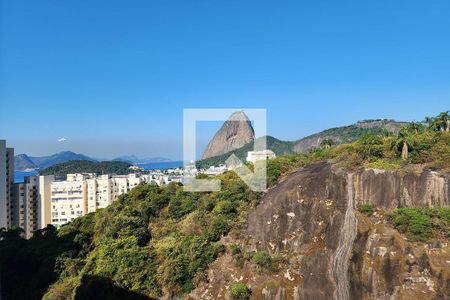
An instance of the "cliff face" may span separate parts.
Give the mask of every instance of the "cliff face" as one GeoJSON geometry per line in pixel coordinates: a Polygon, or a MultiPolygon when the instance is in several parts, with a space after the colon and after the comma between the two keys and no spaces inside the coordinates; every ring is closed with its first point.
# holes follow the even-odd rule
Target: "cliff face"
{"type": "Polygon", "coordinates": [[[279,185],[268,191],[258,206],[249,213],[246,231],[236,240],[247,249],[268,251],[271,255],[283,255],[287,260],[276,274],[266,274],[259,272],[247,264],[242,268],[235,267],[229,254],[225,255],[212,264],[208,272],[209,283],[198,287],[193,294],[204,299],[229,298],[228,286],[236,282],[244,282],[252,288],[252,299],[419,299],[443,299],[450,294],[450,248],[448,239],[429,244],[410,242],[387,223],[385,217],[377,214],[369,219],[355,208],[361,203],[372,202],[376,207],[388,209],[399,206],[441,206],[450,204],[449,177],[428,171],[417,173],[412,172],[367,170],[351,174],[330,163],[320,163],[301,169],[285,178],[279,185]]]}
{"type": "Polygon", "coordinates": [[[202,159],[206,159],[212,157],[220,155],[239,148],[254,140],[254,131],[250,121],[244,112],[239,111],[232,114],[208,144],[203,154],[202,159]]]}
{"type": "Polygon", "coordinates": [[[430,171],[422,171],[416,172],[412,171],[395,171],[373,170],[366,170],[355,175],[354,181],[356,198],[359,203],[367,202],[371,203],[377,207],[387,209],[412,206],[419,207],[435,207],[449,205],[450,193],[449,187],[450,177],[447,175],[442,175],[436,172],[430,171]]]}

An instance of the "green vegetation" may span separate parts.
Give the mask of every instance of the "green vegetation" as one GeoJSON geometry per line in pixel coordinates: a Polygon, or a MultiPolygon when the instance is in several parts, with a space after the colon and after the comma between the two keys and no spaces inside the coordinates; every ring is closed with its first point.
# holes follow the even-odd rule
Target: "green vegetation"
{"type": "Polygon", "coordinates": [[[251,290],[245,284],[241,283],[238,283],[231,286],[231,295],[233,300],[246,300],[250,299],[251,294],[251,290]]]}
{"type": "MultiPolygon", "coordinates": [[[[194,289],[194,283],[203,280],[206,267],[225,251],[225,246],[220,243],[222,236],[241,230],[246,221],[248,211],[259,203],[262,194],[254,192],[232,172],[227,172],[218,177],[222,182],[222,190],[218,192],[184,192],[181,185],[173,183],[165,187],[141,184],[106,208],[79,218],[57,230],[51,226],[36,232],[33,238],[26,240],[20,237],[21,230],[0,231],[0,265],[2,281],[2,292],[7,299],[41,299],[45,294],[45,299],[87,299],[95,297],[94,289],[102,289],[101,298],[115,299],[151,297],[158,298],[164,293],[170,293],[176,298],[194,289]]],[[[361,136],[350,144],[336,145],[326,142],[321,147],[302,154],[285,154],[267,162],[268,185],[273,186],[286,174],[306,165],[331,159],[350,170],[366,167],[397,169],[409,164],[418,164],[427,168],[450,171],[450,133],[444,124],[445,114],[437,118],[430,118],[427,126],[414,123],[402,129],[398,135],[361,131],[361,136]]],[[[412,240],[425,241],[436,236],[450,236],[450,212],[449,208],[433,209],[400,208],[389,216],[393,226],[412,240]]],[[[262,251],[248,252],[235,245],[229,245],[235,266],[243,267],[246,262],[254,264],[262,271],[276,272],[279,260],[262,251]]],[[[74,172],[128,173],[128,164],[121,162],[112,162],[116,166],[123,165],[123,172],[111,169],[89,169],[85,165],[98,163],[76,161],[77,168],[65,169],[57,166],[59,171],[49,172],[57,175],[74,172]]],[[[244,285],[245,289],[241,286],[231,293],[237,299],[248,299],[251,291],[244,285]]],[[[374,211],[372,206],[365,204],[360,207],[361,212],[369,215],[374,211]]]]}
{"type": "Polygon", "coordinates": [[[396,170],[401,168],[402,166],[401,162],[400,160],[396,160],[388,161],[382,159],[378,159],[370,162],[368,162],[364,165],[368,168],[376,169],[391,170],[396,170]]]}
{"type": "Polygon", "coordinates": [[[372,204],[368,203],[363,203],[359,209],[360,212],[368,216],[371,216],[374,212],[374,208],[372,204]]]}
{"type": "MultiPolygon", "coordinates": [[[[229,158],[231,154],[235,154],[238,158],[244,162],[246,161],[247,153],[254,150],[254,143],[251,142],[238,149],[234,150],[222,155],[217,156],[202,160],[196,162],[197,168],[204,169],[214,165],[217,166],[221,164],[225,164],[225,161],[229,158]]],[[[294,153],[292,149],[294,142],[282,141],[270,136],[267,136],[266,144],[267,148],[273,151],[277,156],[294,153]]],[[[256,139],[255,143],[259,143],[262,139],[256,139]]]]}
{"type": "Polygon", "coordinates": [[[326,139],[321,142],[321,146],[322,148],[326,148],[327,149],[336,144],[332,139],[326,139]]]}
{"type": "Polygon", "coordinates": [[[354,143],[331,146],[327,141],[321,148],[311,150],[306,153],[286,155],[272,159],[267,162],[268,167],[267,172],[269,186],[273,186],[284,175],[303,166],[316,162],[333,159],[346,168],[354,170],[364,167],[371,168],[391,170],[399,169],[408,164],[419,164],[426,168],[443,170],[450,173],[450,133],[444,124],[446,113],[441,113],[439,118],[426,118],[431,123],[426,126],[420,123],[411,123],[401,129],[397,135],[392,134],[385,131],[366,131],[354,143]]]}
{"type": "Polygon", "coordinates": [[[380,136],[384,135],[388,132],[399,128],[408,124],[409,123],[403,122],[398,122],[393,120],[381,119],[376,120],[367,120],[361,121],[356,124],[351,125],[347,126],[328,129],[323,131],[301,139],[297,142],[313,138],[317,138],[319,137],[325,140],[329,139],[334,141],[334,143],[338,144],[351,143],[359,139],[363,136],[369,133],[380,136]]]}
{"type": "Polygon", "coordinates": [[[181,295],[193,289],[193,281],[198,280],[209,263],[226,250],[220,242],[221,236],[240,228],[245,220],[247,211],[258,202],[261,194],[253,192],[233,173],[225,173],[220,177],[222,181],[222,191],[207,193],[184,192],[181,185],[173,183],[165,187],[141,184],[106,208],[77,219],[57,230],[50,226],[46,229],[38,232],[29,240],[21,239],[19,231],[2,232],[0,238],[0,266],[2,270],[3,292],[21,299],[39,299],[46,293],[46,299],[57,299],[61,295],[90,295],[89,287],[112,284],[115,288],[110,290],[119,293],[126,291],[157,298],[161,296],[163,291],[169,291],[176,295],[181,295]],[[111,282],[105,282],[101,280],[106,278],[111,282]]]}
{"type": "Polygon", "coordinates": [[[84,160],[73,160],[67,162],[55,165],[44,169],[39,172],[40,175],[54,175],[58,177],[62,177],[67,174],[74,173],[86,173],[109,174],[113,174],[124,175],[128,174],[133,171],[128,167],[132,166],[129,163],[120,161],[110,161],[96,162],[84,160]]]}
{"type": "Polygon", "coordinates": [[[395,228],[406,235],[410,239],[414,241],[420,241],[424,242],[429,240],[433,235],[436,236],[442,235],[445,237],[450,237],[450,208],[441,208],[437,209],[431,208],[399,208],[390,214],[389,218],[395,228]]]}
{"type": "Polygon", "coordinates": [[[274,262],[272,258],[267,252],[263,251],[258,251],[257,253],[256,251],[252,257],[252,262],[259,266],[262,269],[264,269],[270,272],[272,272],[276,270],[274,262]]]}
{"type": "MultiPolygon", "coordinates": [[[[393,120],[380,119],[378,120],[365,120],[353,125],[328,129],[318,133],[308,136],[297,141],[282,141],[270,136],[267,136],[267,148],[273,151],[278,156],[291,155],[295,153],[294,146],[298,143],[318,139],[322,139],[321,147],[326,149],[339,144],[352,143],[367,134],[382,136],[386,135],[390,132],[398,130],[409,123],[404,122],[397,122],[393,120]]],[[[198,161],[196,162],[197,167],[205,169],[213,165],[217,166],[221,164],[224,164],[231,154],[235,154],[240,160],[245,161],[248,151],[254,151],[253,143],[250,143],[238,149],[234,150],[222,155],[198,161]]]]}
{"type": "Polygon", "coordinates": [[[251,262],[257,266],[260,271],[265,271],[271,273],[276,272],[278,268],[277,266],[280,261],[282,261],[282,257],[274,257],[270,256],[267,252],[263,251],[247,251],[249,252],[244,251],[239,246],[235,244],[230,244],[230,251],[233,257],[233,262],[236,267],[242,268],[246,261],[251,262]]]}

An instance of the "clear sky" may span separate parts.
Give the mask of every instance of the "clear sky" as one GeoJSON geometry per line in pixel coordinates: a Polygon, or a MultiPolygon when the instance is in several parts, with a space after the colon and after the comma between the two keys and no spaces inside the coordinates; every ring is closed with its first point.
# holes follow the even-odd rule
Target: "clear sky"
{"type": "MultiPolygon", "coordinates": [[[[182,108],[244,107],[268,109],[268,134],[283,139],[294,140],[323,129],[350,124],[362,119],[377,118],[393,118],[399,120],[417,120],[450,108],[450,0],[418,1],[413,0],[341,1],[205,1],[184,0],[176,1],[122,1],[0,0],[0,136],[19,153],[42,155],[67,150],[108,158],[124,154],[135,154],[139,156],[165,156],[173,159],[182,158],[182,108]],[[60,137],[68,138],[66,142],[57,142],[60,137]]],[[[213,130],[207,127],[199,137],[204,144],[213,130]]]]}

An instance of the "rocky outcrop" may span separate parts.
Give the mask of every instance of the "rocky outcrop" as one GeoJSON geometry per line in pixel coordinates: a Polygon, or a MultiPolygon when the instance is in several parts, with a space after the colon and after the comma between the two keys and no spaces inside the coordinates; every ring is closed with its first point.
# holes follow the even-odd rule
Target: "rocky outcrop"
{"type": "Polygon", "coordinates": [[[234,240],[247,250],[265,250],[272,255],[284,257],[286,261],[275,275],[259,272],[247,262],[242,268],[234,267],[231,254],[223,255],[209,266],[207,283],[200,285],[190,296],[206,299],[229,299],[228,287],[237,282],[245,282],[252,290],[252,299],[445,299],[450,293],[450,239],[438,240],[430,244],[410,242],[386,222],[385,216],[378,214],[370,218],[358,212],[357,208],[361,203],[370,202],[380,208],[388,209],[400,206],[450,206],[450,196],[448,192],[449,176],[429,171],[394,171],[364,170],[351,174],[332,163],[318,163],[301,169],[285,177],[278,185],[267,192],[258,206],[249,213],[246,231],[234,240]]]}
{"type": "Polygon", "coordinates": [[[203,154],[202,159],[206,159],[212,157],[220,155],[239,148],[254,140],[254,131],[250,121],[247,116],[243,111],[239,111],[232,114],[208,144],[203,154]]]}
{"type": "Polygon", "coordinates": [[[450,181],[449,175],[427,170],[400,170],[392,171],[369,169],[357,173],[354,178],[356,202],[360,204],[365,202],[370,203],[380,208],[387,209],[412,206],[419,207],[436,207],[449,205],[450,193],[449,185],[450,181]]]}

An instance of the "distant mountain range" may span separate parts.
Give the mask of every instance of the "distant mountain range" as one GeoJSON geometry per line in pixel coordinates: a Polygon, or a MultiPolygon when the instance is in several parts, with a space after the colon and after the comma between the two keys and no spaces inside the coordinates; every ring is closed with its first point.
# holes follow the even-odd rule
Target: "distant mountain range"
{"type": "MultiPolygon", "coordinates": [[[[29,156],[26,154],[20,154],[15,156],[15,171],[23,171],[33,169],[44,169],[51,166],[62,163],[79,160],[95,162],[101,160],[92,158],[82,154],[75,153],[71,151],[66,151],[58,153],[49,156],[35,157],[29,156]]],[[[171,160],[166,158],[160,157],[155,157],[151,158],[141,159],[133,155],[129,156],[122,156],[112,160],[115,161],[122,161],[126,162],[130,164],[143,164],[155,162],[166,162],[171,160]]]]}
{"type": "Polygon", "coordinates": [[[15,160],[14,162],[16,171],[24,171],[28,169],[38,169],[36,168],[42,169],[61,163],[74,160],[79,160],[96,161],[88,156],[82,154],[78,154],[70,151],[65,151],[48,156],[36,157],[29,156],[25,154],[20,154],[15,156],[15,160]]]}

